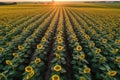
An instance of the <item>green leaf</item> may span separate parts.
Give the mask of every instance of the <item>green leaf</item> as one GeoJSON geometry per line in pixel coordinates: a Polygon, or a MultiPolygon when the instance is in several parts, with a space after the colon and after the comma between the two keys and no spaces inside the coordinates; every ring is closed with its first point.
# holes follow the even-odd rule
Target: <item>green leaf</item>
{"type": "Polygon", "coordinates": [[[106,70],[106,68],[101,66],[101,67],[98,68],[102,70],[104,70],[102,71],[106,70]]]}
{"type": "Polygon", "coordinates": [[[61,73],[65,73],[67,71],[63,68],[61,72],[61,73]]]}

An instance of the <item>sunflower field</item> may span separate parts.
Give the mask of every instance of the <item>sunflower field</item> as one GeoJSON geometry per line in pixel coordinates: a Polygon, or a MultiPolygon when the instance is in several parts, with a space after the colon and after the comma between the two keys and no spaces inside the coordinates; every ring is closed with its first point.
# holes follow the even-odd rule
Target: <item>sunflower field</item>
{"type": "Polygon", "coordinates": [[[120,8],[110,7],[112,6],[105,7],[105,4],[89,4],[66,4],[62,5],[58,4],[54,5],[48,4],[49,5],[43,4],[26,4],[10,5],[0,6],[0,80],[120,80],[120,8]],[[91,7],[84,7],[89,6],[91,7]]]}

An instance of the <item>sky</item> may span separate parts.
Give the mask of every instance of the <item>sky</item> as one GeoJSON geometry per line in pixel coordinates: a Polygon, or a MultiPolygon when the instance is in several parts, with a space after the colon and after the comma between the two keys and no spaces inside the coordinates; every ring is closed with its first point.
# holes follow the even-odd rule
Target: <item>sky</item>
{"type": "MultiPolygon", "coordinates": [[[[52,1],[50,0],[0,0],[0,2],[20,2],[27,1],[27,2],[31,1],[35,2],[36,1],[43,1],[41,2],[46,1],[52,1]]],[[[120,0],[53,0],[57,2],[58,1],[120,1],[120,0]]]]}

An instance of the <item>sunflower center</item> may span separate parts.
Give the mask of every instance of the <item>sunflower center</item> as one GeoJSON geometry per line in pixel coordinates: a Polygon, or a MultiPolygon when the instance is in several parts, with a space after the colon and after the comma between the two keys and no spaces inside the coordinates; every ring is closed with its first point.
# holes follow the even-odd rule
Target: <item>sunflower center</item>
{"type": "Polygon", "coordinates": [[[58,77],[56,76],[55,75],[54,80],[58,80],[58,77]]]}
{"type": "Polygon", "coordinates": [[[42,46],[37,46],[40,47],[42,46]]]}
{"type": "Polygon", "coordinates": [[[58,48],[61,49],[61,47],[58,48]]]}
{"type": "Polygon", "coordinates": [[[113,72],[110,74],[113,75],[115,73],[113,72]]]}
{"type": "Polygon", "coordinates": [[[30,71],[31,69],[32,68],[28,68],[26,69],[30,71]]]}
{"type": "Polygon", "coordinates": [[[60,67],[56,67],[56,69],[60,69],[60,67]]]}

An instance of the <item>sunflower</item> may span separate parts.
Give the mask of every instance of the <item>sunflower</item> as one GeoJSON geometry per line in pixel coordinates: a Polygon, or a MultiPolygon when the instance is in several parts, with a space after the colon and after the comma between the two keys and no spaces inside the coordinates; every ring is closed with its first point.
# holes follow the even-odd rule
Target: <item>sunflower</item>
{"type": "Polygon", "coordinates": [[[59,75],[56,75],[56,74],[52,76],[52,80],[60,80],[60,79],[59,75]]]}
{"type": "Polygon", "coordinates": [[[14,57],[18,57],[19,56],[18,53],[14,53],[12,54],[14,57]]]}
{"type": "Polygon", "coordinates": [[[45,33],[46,36],[48,36],[48,33],[45,33]]]}
{"type": "Polygon", "coordinates": [[[62,70],[62,69],[61,65],[55,65],[54,67],[54,71],[58,71],[57,72],[62,70]]]}
{"type": "Polygon", "coordinates": [[[99,48],[97,49],[96,50],[96,54],[99,54],[101,51],[101,49],[99,48]]]}
{"type": "Polygon", "coordinates": [[[6,42],[6,45],[9,46],[10,44],[10,42],[6,42]]]}
{"type": "Polygon", "coordinates": [[[3,39],[5,37],[1,36],[0,35],[0,39],[3,39]]]}
{"type": "Polygon", "coordinates": [[[78,45],[76,48],[77,51],[81,51],[82,50],[82,46],[78,45]]]}
{"type": "Polygon", "coordinates": [[[115,44],[119,44],[120,42],[120,40],[115,40],[115,44]]]}
{"type": "Polygon", "coordinates": [[[94,41],[93,43],[92,41],[89,45],[90,47],[94,47],[95,45],[94,41]]]}
{"type": "Polygon", "coordinates": [[[42,42],[46,42],[46,38],[44,36],[42,39],[42,42]]]}
{"type": "Polygon", "coordinates": [[[37,47],[37,49],[42,49],[43,47],[43,45],[42,44],[38,44],[37,47]]]}
{"type": "Polygon", "coordinates": [[[81,32],[84,33],[86,31],[83,29],[81,29],[81,32]]]}
{"type": "Polygon", "coordinates": [[[119,49],[115,49],[111,52],[116,53],[120,50],[119,49]]]}
{"type": "Polygon", "coordinates": [[[114,76],[118,73],[117,72],[113,70],[106,73],[110,76],[114,76]]]}
{"type": "Polygon", "coordinates": [[[107,43],[107,39],[102,39],[102,43],[107,43]]]}
{"type": "Polygon", "coordinates": [[[96,31],[92,31],[92,34],[96,34],[96,31]]]}
{"type": "Polygon", "coordinates": [[[36,65],[37,64],[41,62],[41,59],[40,58],[36,58],[35,61],[36,65]]]}
{"type": "Polygon", "coordinates": [[[60,54],[57,53],[55,54],[56,58],[60,59],[61,58],[60,54]]]}
{"type": "Polygon", "coordinates": [[[57,40],[60,45],[63,41],[62,39],[61,39],[59,39],[57,40]]]}
{"type": "Polygon", "coordinates": [[[11,60],[7,60],[5,61],[7,65],[12,65],[12,61],[11,60]]]}
{"type": "Polygon", "coordinates": [[[32,72],[33,70],[34,69],[30,66],[26,66],[28,67],[25,67],[25,71],[28,72],[32,72]]]}
{"type": "Polygon", "coordinates": [[[63,32],[64,31],[60,31],[59,33],[58,31],[58,34],[62,34],[63,32]]]}
{"type": "Polygon", "coordinates": [[[0,47],[0,52],[3,52],[4,50],[4,48],[0,47]]]}
{"type": "Polygon", "coordinates": [[[86,80],[86,78],[84,77],[80,77],[80,80],[86,80]]]}
{"type": "Polygon", "coordinates": [[[110,34],[109,33],[108,38],[113,38],[113,36],[114,35],[110,34]]]}
{"type": "Polygon", "coordinates": [[[79,59],[82,60],[85,58],[85,54],[80,54],[79,59]]]}
{"type": "Polygon", "coordinates": [[[18,46],[19,51],[20,50],[23,50],[25,48],[22,46],[18,46]]]}
{"type": "Polygon", "coordinates": [[[120,64],[120,57],[117,57],[115,60],[115,62],[119,62],[120,64]]]}
{"type": "Polygon", "coordinates": [[[58,39],[62,39],[62,36],[58,35],[57,38],[58,39]]]}
{"type": "Polygon", "coordinates": [[[72,38],[75,39],[76,37],[75,33],[74,35],[73,33],[72,38]]]}
{"type": "Polygon", "coordinates": [[[63,46],[57,46],[57,50],[59,51],[63,50],[63,46]]]}
{"type": "Polygon", "coordinates": [[[27,80],[30,80],[28,79],[32,78],[35,73],[34,74],[34,70],[32,70],[26,77],[27,80]]]}
{"type": "Polygon", "coordinates": [[[91,69],[89,68],[85,68],[83,72],[86,73],[90,73],[91,69]]]}
{"type": "Polygon", "coordinates": [[[106,59],[106,57],[100,57],[99,60],[101,61],[105,61],[106,59]]]}
{"type": "Polygon", "coordinates": [[[86,40],[90,40],[90,36],[89,35],[85,35],[86,40]]]}

